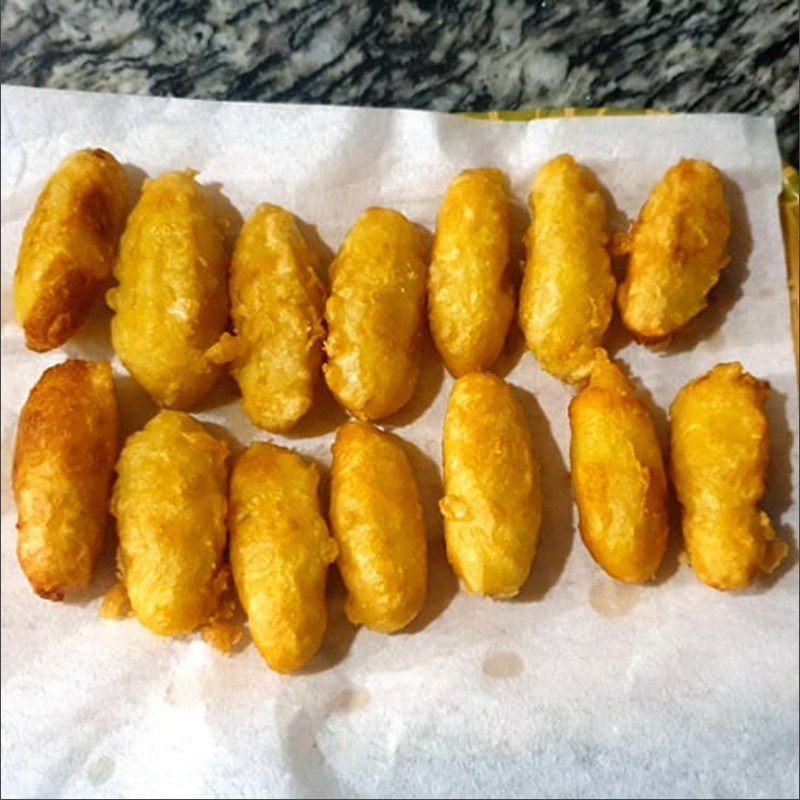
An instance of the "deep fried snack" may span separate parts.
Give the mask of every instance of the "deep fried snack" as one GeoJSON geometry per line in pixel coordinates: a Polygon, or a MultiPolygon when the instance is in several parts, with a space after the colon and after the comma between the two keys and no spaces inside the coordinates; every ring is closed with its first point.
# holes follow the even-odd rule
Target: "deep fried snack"
{"type": "Polygon", "coordinates": [[[118,477],[112,495],[112,513],[116,517],[119,540],[119,569],[133,610],[140,622],[156,634],[168,636],[188,633],[213,618],[229,576],[222,563],[226,539],[227,489],[227,445],[209,434],[204,427],[187,414],[175,411],[162,411],[125,442],[117,466],[118,477]]]}
{"type": "Polygon", "coordinates": [[[573,490],[580,514],[580,530],[585,545],[598,564],[612,577],[625,582],[644,582],[655,574],[665,553],[669,533],[666,507],[667,483],[662,455],[652,420],[644,403],[637,396],[631,383],[602,349],[598,349],[589,382],[570,403],[569,414],[571,429],[571,466],[573,490]]]}
{"type": "Polygon", "coordinates": [[[229,283],[232,316],[236,335],[224,334],[219,343],[209,351],[208,357],[218,363],[232,362],[231,371],[241,388],[244,410],[256,426],[278,433],[290,429],[311,407],[322,360],[323,318],[325,291],[317,276],[318,260],[303,238],[291,214],[278,206],[264,204],[259,206],[242,228],[233,253],[229,283]]]}
{"type": "Polygon", "coordinates": [[[531,198],[533,223],[527,234],[528,257],[520,295],[519,320],[528,347],[534,354],[544,370],[567,382],[579,382],[587,376],[592,366],[595,348],[599,346],[612,317],[615,283],[607,250],[606,209],[597,179],[566,153],[546,163],[537,173],[531,198]]]}
{"type": "Polygon", "coordinates": [[[511,389],[501,378],[488,373],[471,373],[458,379],[452,389],[445,416],[443,440],[445,495],[439,504],[444,520],[447,557],[468,592],[497,597],[509,597],[517,594],[529,575],[536,548],[541,518],[540,468],[534,452],[532,439],[524,414],[511,389]]]}
{"type": "Polygon", "coordinates": [[[14,281],[14,297],[17,319],[24,330],[27,348],[37,351],[46,351],[59,346],[75,334],[87,317],[92,307],[108,287],[125,216],[125,174],[123,168],[111,154],[101,149],[88,149],[76,152],[66,157],[44,187],[24,231],[14,281]]]}
{"type": "Polygon", "coordinates": [[[107,302],[116,313],[111,324],[112,343],[116,352],[133,377],[145,388],[155,402],[166,407],[189,408],[209,391],[220,373],[220,367],[210,362],[204,353],[221,337],[227,321],[226,257],[222,224],[213,214],[209,204],[194,180],[194,170],[167,173],[145,183],[140,199],[130,215],[121,241],[119,258],[113,274],[120,284],[107,293],[107,302]]]}
{"type": "Polygon", "coordinates": [[[85,586],[89,583],[108,520],[108,501],[112,473],[117,453],[118,412],[110,364],[104,362],[70,360],[46,370],[32,390],[21,412],[17,435],[12,474],[12,482],[18,513],[18,559],[35,592],[46,599],[61,600],[67,590],[85,586]]]}
{"type": "Polygon", "coordinates": [[[350,231],[331,267],[331,294],[326,305],[328,335],[325,345],[328,361],[323,367],[327,384],[342,406],[360,420],[373,420],[387,416],[405,405],[412,396],[420,368],[421,344],[425,309],[426,273],[424,244],[415,226],[397,211],[371,207],[363,213],[350,231]]]}
{"type": "Polygon", "coordinates": [[[417,484],[408,459],[396,438],[366,423],[351,422],[339,428],[333,448],[330,523],[340,551],[337,563],[348,593],[345,608],[346,616],[355,624],[362,624],[381,632],[394,632],[408,625],[422,609],[427,589],[427,548],[423,515],[417,484]]]}
{"type": "Polygon", "coordinates": [[[462,171],[449,187],[439,213],[429,276],[428,312],[432,337],[449,371],[456,377],[469,372],[489,369],[501,352],[515,308],[514,292],[509,273],[510,225],[506,177],[499,169],[485,168],[462,171]]]}
{"type": "Polygon", "coordinates": [[[238,593],[248,618],[250,634],[269,667],[286,674],[301,667],[318,651],[328,622],[325,594],[328,565],[336,559],[338,549],[321,514],[318,492],[319,475],[317,468],[290,450],[267,443],[257,443],[250,446],[237,460],[232,473],[230,492],[230,561],[238,593]]]}
{"type": "Polygon", "coordinates": [[[698,577],[708,585],[723,590],[744,588],[762,570],[770,573],[788,553],[787,545],[776,538],[769,516],[756,505],[764,493],[769,443],[768,421],[763,407],[769,392],[769,384],[743,372],[741,364],[734,362],[715,366],[711,371],[683,387],[671,406],[671,475],[683,512],[683,533],[688,556],[698,577]]]}
{"type": "Polygon", "coordinates": [[[629,255],[627,274],[618,291],[617,301],[624,324],[641,340],[658,340],[675,332],[706,307],[708,294],[730,261],[726,248],[730,232],[730,222],[721,175],[713,165],[703,160],[684,159],[668,170],[663,178],[654,188],[630,234],[617,238],[614,249],[629,255]]]}

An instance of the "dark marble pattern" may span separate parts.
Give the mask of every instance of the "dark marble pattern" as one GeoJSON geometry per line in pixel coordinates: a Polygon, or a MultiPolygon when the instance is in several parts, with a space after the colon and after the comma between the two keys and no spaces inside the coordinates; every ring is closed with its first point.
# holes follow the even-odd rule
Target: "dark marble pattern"
{"type": "Polygon", "coordinates": [[[5,83],[208,98],[401,106],[445,110],[574,106],[660,107],[693,111],[738,111],[776,115],[785,159],[798,163],[798,0],[627,0],[537,0],[467,0],[460,2],[350,0],[279,2],[120,0],[2,0],[1,78],[5,83]]]}

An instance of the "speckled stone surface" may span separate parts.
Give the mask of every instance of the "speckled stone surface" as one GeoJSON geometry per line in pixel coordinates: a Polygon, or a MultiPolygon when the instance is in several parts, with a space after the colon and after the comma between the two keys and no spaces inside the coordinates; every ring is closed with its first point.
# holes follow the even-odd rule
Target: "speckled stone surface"
{"type": "Polygon", "coordinates": [[[422,108],[448,111],[573,106],[657,107],[690,111],[738,111],[776,116],[784,158],[798,164],[798,0],[697,0],[563,1],[466,0],[461,3],[351,0],[283,2],[78,0],[2,0],[1,78],[6,83],[78,89],[221,99],[337,103],[422,108]]]}

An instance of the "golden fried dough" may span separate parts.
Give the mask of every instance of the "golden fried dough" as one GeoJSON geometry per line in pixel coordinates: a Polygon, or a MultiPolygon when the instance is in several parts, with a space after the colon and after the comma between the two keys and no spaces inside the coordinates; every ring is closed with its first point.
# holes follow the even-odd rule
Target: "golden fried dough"
{"type": "Polygon", "coordinates": [[[427,548],[422,508],[417,485],[410,463],[397,439],[367,423],[344,424],[337,433],[333,453],[330,517],[331,527],[340,549],[337,563],[348,593],[345,609],[348,618],[355,624],[362,624],[381,632],[397,631],[411,622],[422,608],[427,590],[427,548]]]}
{"type": "Polygon", "coordinates": [[[509,273],[510,224],[506,177],[497,168],[463,170],[449,186],[439,213],[430,270],[428,307],[431,332],[435,343],[449,371],[456,377],[468,372],[489,369],[501,352],[515,308],[514,292],[509,273]]]}
{"type": "Polygon", "coordinates": [[[587,376],[592,366],[595,348],[599,346],[612,317],[615,283],[607,250],[606,210],[599,186],[594,176],[566,153],[546,163],[536,175],[531,200],[533,223],[527,234],[528,257],[520,295],[519,320],[528,348],[533,352],[543,369],[567,382],[578,382],[587,376]]]}
{"type": "Polygon", "coordinates": [[[17,434],[12,475],[13,488],[18,512],[18,559],[36,594],[49,599],[61,600],[67,590],[85,586],[89,583],[107,523],[110,483],[117,452],[118,411],[110,365],[106,362],[68,361],[46,370],[32,390],[21,412],[17,434]]]}
{"type": "Polygon", "coordinates": [[[517,594],[528,576],[535,553],[541,517],[541,497],[539,465],[534,452],[531,435],[522,410],[508,385],[497,376],[486,373],[471,373],[458,379],[452,389],[444,421],[443,450],[445,497],[439,502],[444,521],[448,559],[469,592],[496,597],[509,597],[517,594]]]}
{"type": "Polygon", "coordinates": [[[678,394],[671,407],[671,474],[683,512],[683,534],[690,561],[699,579],[718,590],[737,589],[747,586],[761,570],[771,572],[786,555],[788,548],[784,542],[775,539],[775,532],[767,515],[756,506],[764,493],[769,443],[768,421],[763,410],[770,386],[742,371],[741,363],[719,364],[705,375],[687,384],[678,394]]]}
{"type": "Polygon", "coordinates": [[[230,560],[237,591],[248,617],[251,635],[267,664],[277,672],[286,673],[299,669],[312,658],[320,646],[327,623],[325,591],[328,567],[336,558],[338,549],[321,514],[318,492],[319,475],[316,467],[291,451],[268,443],[257,443],[250,446],[237,460],[232,473],[230,492],[230,560]]]}
{"type": "Polygon", "coordinates": [[[101,149],[77,151],[63,160],[42,191],[24,231],[14,281],[14,299],[17,317],[24,330],[28,349],[44,351],[60,346],[73,335],[84,322],[91,308],[108,287],[124,221],[126,180],[123,168],[111,154],[101,149]]]}
{"type": "Polygon", "coordinates": [[[207,359],[205,351],[220,338],[227,321],[226,255],[222,227],[196,183],[193,170],[164,174],[145,183],[141,197],[130,215],[121,242],[119,259],[113,272],[120,285],[108,292],[107,303],[116,312],[111,325],[112,343],[117,354],[131,374],[160,406],[189,408],[210,390],[221,370],[207,359]]]}
{"type": "Polygon", "coordinates": [[[653,577],[661,563],[668,541],[668,524],[666,507],[667,485],[662,455],[653,424],[645,405],[637,396],[631,383],[602,349],[598,349],[588,385],[582,389],[570,404],[572,486],[580,514],[580,531],[586,547],[601,567],[611,576],[621,581],[641,582],[653,577]]]}
{"type": "Polygon", "coordinates": [[[328,360],[323,368],[327,384],[342,406],[359,419],[366,420],[382,418],[401,408],[412,396],[420,368],[421,342],[424,321],[426,268],[424,243],[415,226],[397,211],[371,207],[363,213],[352,228],[331,267],[331,294],[326,305],[328,336],[325,344],[328,360]]]}
{"type": "Polygon", "coordinates": [[[671,168],[654,188],[630,234],[619,238],[615,245],[618,251],[629,254],[627,274],[619,289],[617,299],[624,325],[644,341],[667,337],[683,326],[707,305],[707,295],[730,260],[726,248],[730,232],[730,221],[720,173],[707,161],[684,159],[671,168]]]}
{"type": "Polygon", "coordinates": [[[118,477],[112,494],[112,512],[116,518],[119,538],[119,566],[133,611],[143,625],[159,635],[178,635],[187,633],[208,621],[214,614],[227,582],[227,571],[221,568],[226,540],[227,486],[227,445],[206,432],[205,428],[186,413],[162,410],[144,428],[127,439],[117,465],[118,477]]]}
{"type": "Polygon", "coordinates": [[[323,318],[325,291],[317,276],[318,259],[305,242],[291,214],[278,206],[262,204],[242,228],[233,253],[229,284],[232,316],[236,335],[224,334],[220,341],[207,355],[216,362],[232,361],[231,371],[242,391],[244,409],[254,424],[267,430],[278,432],[290,429],[311,407],[316,383],[322,360],[323,318]]]}

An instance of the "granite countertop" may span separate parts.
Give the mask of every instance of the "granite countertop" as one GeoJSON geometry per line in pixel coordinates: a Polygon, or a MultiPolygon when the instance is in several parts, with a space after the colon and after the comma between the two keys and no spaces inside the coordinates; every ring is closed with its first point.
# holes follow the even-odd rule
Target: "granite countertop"
{"type": "Polygon", "coordinates": [[[574,106],[655,107],[689,111],[738,111],[776,116],[783,157],[796,165],[798,154],[798,6],[796,0],[672,0],[595,0],[563,1],[467,0],[461,3],[364,0],[264,2],[153,0],[72,0],[3,0],[0,76],[5,83],[64,88],[206,98],[399,106],[449,111],[574,106]]]}

